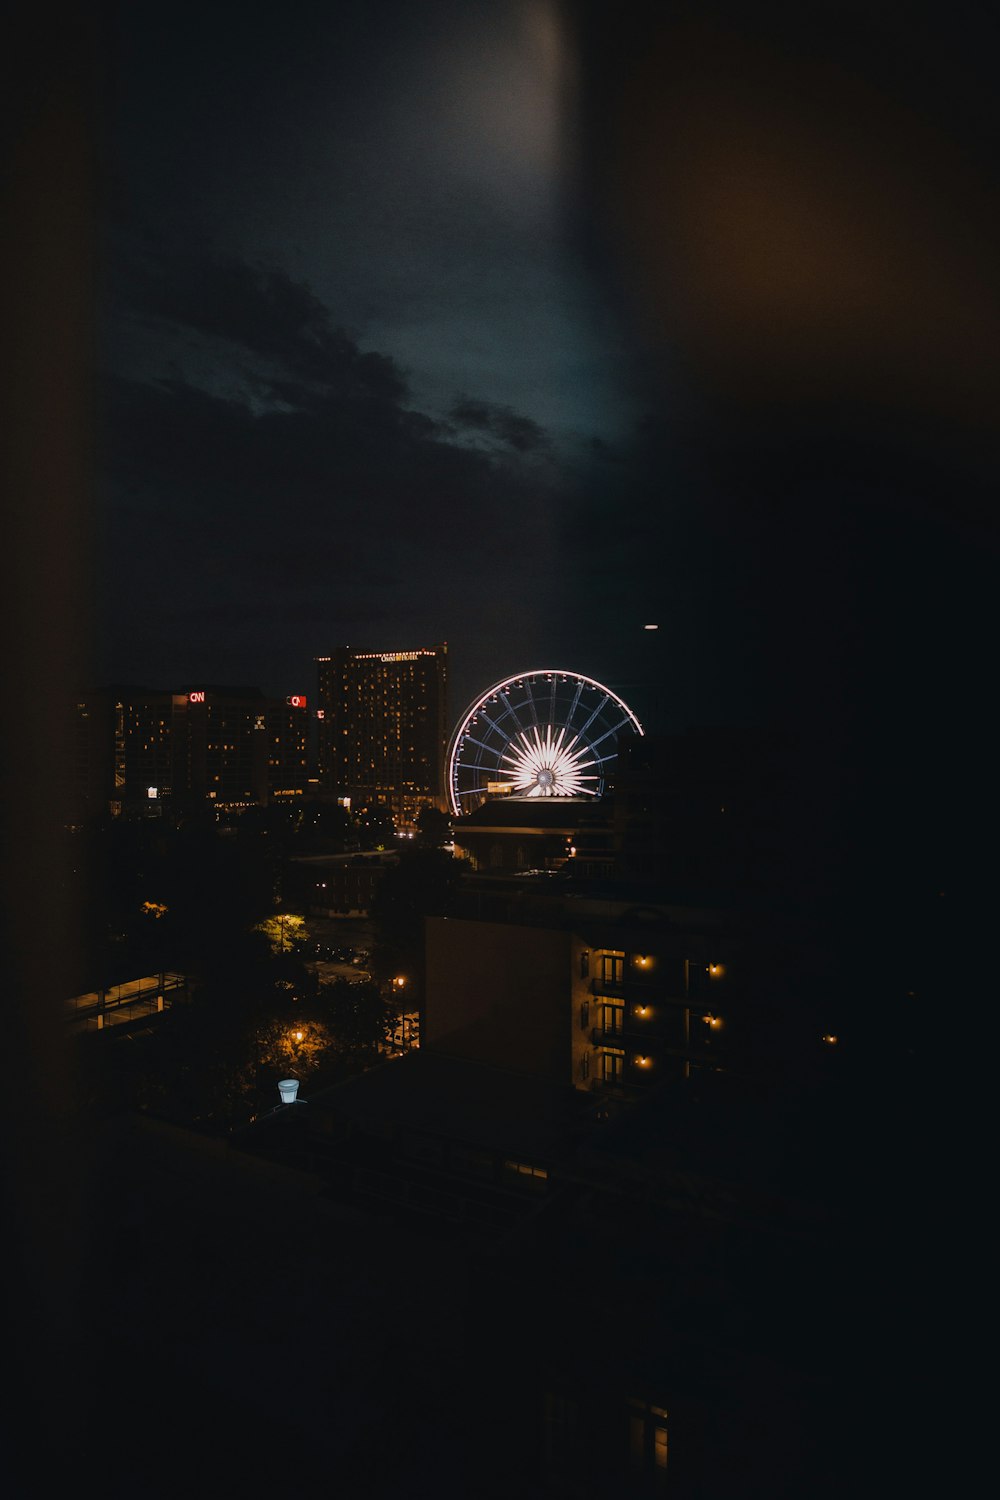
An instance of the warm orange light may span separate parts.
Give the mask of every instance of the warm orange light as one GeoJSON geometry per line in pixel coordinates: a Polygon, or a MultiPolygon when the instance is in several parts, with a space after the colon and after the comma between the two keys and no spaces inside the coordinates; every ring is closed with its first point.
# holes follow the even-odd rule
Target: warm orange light
{"type": "Polygon", "coordinates": [[[644,1005],[635,1007],[635,1014],[638,1016],[645,1016],[648,1012],[648,1007],[644,1005]]]}
{"type": "Polygon", "coordinates": [[[646,1056],[637,1056],[635,1060],[637,1065],[641,1067],[648,1067],[650,1064],[650,1059],[646,1056]]]}
{"type": "Polygon", "coordinates": [[[721,1018],[712,1014],[708,1014],[702,1017],[703,1022],[712,1029],[717,1029],[721,1027],[723,1023],[721,1018]]]}
{"type": "Polygon", "coordinates": [[[295,1040],[300,1041],[303,1039],[304,1033],[300,1030],[294,1033],[295,1040]]]}
{"type": "Polygon", "coordinates": [[[823,1042],[828,1045],[836,1045],[838,1041],[838,1037],[833,1034],[825,1034],[822,1038],[823,1042]]]}
{"type": "Polygon", "coordinates": [[[708,972],[711,978],[721,978],[725,973],[725,966],[718,963],[712,963],[708,965],[708,972]]]}

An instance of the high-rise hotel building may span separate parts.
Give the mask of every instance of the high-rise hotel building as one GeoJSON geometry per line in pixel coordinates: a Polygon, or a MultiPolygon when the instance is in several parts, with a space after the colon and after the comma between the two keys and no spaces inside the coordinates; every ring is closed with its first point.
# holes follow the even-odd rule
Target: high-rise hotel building
{"type": "Polygon", "coordinates": [[[318,684],[318,748],[320,781],[328,791],[350,798],[353,811],[383,806],[393,815],[398,832],[413,830],[422,807],[430,805],[444,810],[444,766],[447,738],[447,646],[442,642],[430,648],[379,652],[337,648],[329,656],[317,658],[318,684]]]}

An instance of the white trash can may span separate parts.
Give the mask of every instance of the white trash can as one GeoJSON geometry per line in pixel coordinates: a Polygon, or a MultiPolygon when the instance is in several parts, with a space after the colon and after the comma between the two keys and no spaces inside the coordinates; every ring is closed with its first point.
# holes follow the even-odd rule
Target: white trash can
{"type": "Polygon", "coordinates": [[[279,1081],[278,1086],[282,1104],[291,1104],[295,1102],[299,1086],[299,1081],[295,1079],[288,1079],[279,1081]]]}

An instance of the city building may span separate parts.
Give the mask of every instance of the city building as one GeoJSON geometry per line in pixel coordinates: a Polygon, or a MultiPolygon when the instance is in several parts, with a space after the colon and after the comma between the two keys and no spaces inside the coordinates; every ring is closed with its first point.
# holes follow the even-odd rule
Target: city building
{"type": "Polygon", "coordinates": [[[573,1085],[577,1089],[635,1098],[651,1085],[728,1067],[732,1036],[743,1033],[732,1011],[738,994],[730,954],[734,940],[719,912],[657,902],[637,902],[612,892],[587,894],[561,887],[549,877],[530,879],[472,877],[465,882],[458,914],[426,919],[427,973],[423,1035],[425,1048],[573,1085]]]}
{"type": "Polygon", "coordinates": [[[310,795],[309,776],[309,725],[307,695],[295,693],[282,700],[269,700],[266,710],[267,754],[267,783],[269,800],[289,800],[300,799],[310,795]]]}
{"type": "Polygon", "coordinates": [[[173,754],[174,776],[172,794],[175,805],[196,806],[208,801],[223,809],[266,804],[268,791],[267,701],[258,688],[204,686],[173,694],[173,754]]]}
{"type": "Polygon", "coordinates": [[[286,863],[284,878],[286,895],[310,915],[331,918],[353,917],[366,918],[370,915],[373,900],[379,884],[386,871],[399,861],[395,852],[377,853],[317,854],[293,857],[286,863]]]}
{"type": "Polygon", "coordinates": [[[83,823],[100,816],[159,812],[162,800],[171,797],[174,780],[173,696],[169,691],[122,685],[80,695],[70,705],[64,765],[63,809],[67,823],[83,823]]]}
{"type": "Polygon", "coordinates": [[[470,814],[454,821],[454,848],[473,870],[491,872],[557,871],[572,863],[573,870],[601,875],[611,875],[615,863],[611,811],[605,801],[567,797],[540,799],[506,796],[490,796],[470,814]]]}
{"type": "Polygon", "coordinates": [[[368,809],[384,809],[393,817],[398,833],[414,830],[422,807],[444,808],[444,764],[447,734],[447,646],[442,643],[426,649],[377,652],[338,648],[328,656],[317,658],[319,776],[325,790],[350,799],[351,811],[358,815],[368,809]]]}
{"type": "Polygon", "coordinates": [[[176,691],[121,685],[77,696],[70,707],[62,798],[66,822],[77,825],[98,816],[159,816],[166,810],[182,811],[206,804],[232,810],[308,794],[308,720],[306,695],[292,695],[283,700],[268,699],[257,687],[199,685],[176,691]]]}

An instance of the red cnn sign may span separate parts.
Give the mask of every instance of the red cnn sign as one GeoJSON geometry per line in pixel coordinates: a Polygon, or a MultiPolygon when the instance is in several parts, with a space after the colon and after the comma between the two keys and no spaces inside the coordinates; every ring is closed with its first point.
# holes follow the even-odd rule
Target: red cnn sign
{"type": "Polygon", "coordinates": [[[292,695],[286,698],[286,704],[291,707],[296,708],[305,708],[307,705],[307,697],[304,695],[292,695]]]}
{"type": "Polygon", "coordinates": [[[196,703],[204,703],[206,700],[206,695],[204,690],[197,690],[191,692],[189,695],[189,702],[193,704],[196,703]]]}

